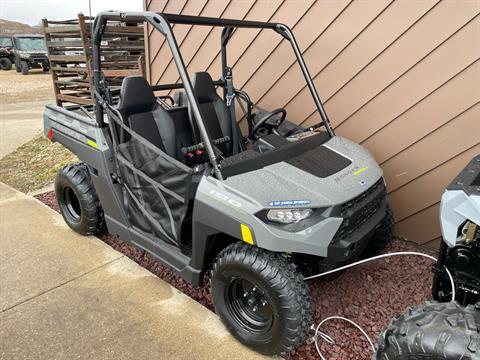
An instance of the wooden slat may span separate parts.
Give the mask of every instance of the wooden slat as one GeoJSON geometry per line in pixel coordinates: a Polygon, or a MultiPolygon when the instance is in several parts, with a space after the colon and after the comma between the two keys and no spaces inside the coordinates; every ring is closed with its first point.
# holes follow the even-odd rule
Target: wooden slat
{"type": "Polygon", "coordinates": [[[137,26],[106,26],[106,29],[104,34],[108,35],[109,34],[116,34],[114,35],[121,34],[131,35],[134,34],[139,34],[143,35],[144,34],[143,27],[137,26]]]}
{"type": "MultiPolygon", "coordinates": [[[[91,69],[91,35],[90,22],[83,14],[79,14],[77,19],[61,25],[53,25],[49,28],[48,21],[44,21],[44,25],[49,58],[52,64],[52,76],[57,102],[60,106],[65,102],[86,105],[93,105],[93,79],[91,69]],[[85,74],[85,79],[75,78],[75,74],[85,74]],[[83,67],[67,65],[83,65],[83,67]]],[[[125,26],[120,22],[110,22],[103,37],[106,42],[102,46],[102,68],[108,78],[108,85],[121,84],[123,77],[133,75],[144,75],[144,55],[143,26],[125,26]]]]}
{"type": "Polygon", "coordinates": [[[85,55],[52,55],[48,58],[53,62],[86,62],[87,60],[85,55]]]}
{"type": "Polygon", "coordinates": [[[83,47],[83,44],[81,40],[71,40],[69,41],[47,41],[46,43],[47,47],[56,48],[75,47],[83,47]]]}
{"type": "Polygon", "coordinates": [[[57,94],[57,98],[65,102],[78,103],[78,104],[87,105],[92,105],[94,104],[94,100],[90,98],[84,98],[73,96],[63,94],[59,94],[58,96],[57,94]]]}
{"type": "MultiPolygon", "coordinates": [[[[58,79],[58,78],[57,74],[53,71],[51,71],[52,77],[52,83],[57,106],[61,106],[61,102],[58,98],[59,92],[59,90],[54,81],[58,79]]],[[[42,18],[42,22],[45,35],[45,41],[49,42],[51,38],[50,33],[46,32],[46,31],[49,27],[48,22],[46,18],[42,18]]],[[[47,47],[47,54],[50,59],[51,52],[51,49],[47,47]]]]}
{"type": "Polygon", "coordinates": [[[102,60],[102,68],[107,68],[111,67],[116,68],[120,67],[137,66],[137,62],[138,60],[134,61],[116,61],[110,62],[106,61],[104,63],[102,60]]]}
{"type": "Polygon", "coordinates": [[[139,55],[127,55],[115,53],[106,53],[102,52],[102,63],[105,62],[124,62],[126,63],[131,61],[135,62],[138,61],[139,55]]]}
{"type": "Polygon", "coordinates": [[[49,34],[56,33],[61,33],[74,32],[78,32],[80,29],[78,25],[64,25],[62,26],[52,26],[44,29],[45,31],[45,33],[51,33],[49,34]]]}
{"type": "Polygon", "coordinates": [[[118,40],[111,40],[107,41],[107,44],[102,44],[101,47],[102,49],[115,48],[134,47],[138,47],[142,49],[143,49],[144,45],[144,41],[142,40],[126,40],[122,39],[120,40],[116,39],[118,40]]]}
{"type": "Polygon", "coordinates": [[[102,70],[103,73],[105,77],[118,77],[137,76],[141,76],[143,72],[139,69],[119,69],[117,70],[102,70]]]}
{"type": "Polygon", "coordinates": [[[54,66],[50,68],[52,69],[51,70],[55,72],[59,72],[76,73],[82,73],[87,72],[87,68],[83,67],[64,67],[54,66]]]}
{"type": "Polygon", "coordinates": [[[54,82],[59,85],[74,86],[89,88],[90,88],[90,84],[87,82],[76,81],[68,80],[55,80],[54,82]]]}

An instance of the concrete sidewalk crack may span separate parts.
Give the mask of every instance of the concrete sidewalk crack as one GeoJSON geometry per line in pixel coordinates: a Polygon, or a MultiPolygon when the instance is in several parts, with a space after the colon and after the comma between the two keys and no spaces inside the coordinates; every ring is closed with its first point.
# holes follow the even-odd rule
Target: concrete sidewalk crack
{"type": "Polygon", "coordinates": [[[32,300],[48,293],[63,286],[83,277],[102,268],[111,264],[125,257],[126,256],[122,255],[116,258],[96,267],[78,275],[68,280],[56,285],[53,287],[39,293],[17,303],[6,308],[1,310],[0,315],[16,307],[24,304],[32,300]]]}

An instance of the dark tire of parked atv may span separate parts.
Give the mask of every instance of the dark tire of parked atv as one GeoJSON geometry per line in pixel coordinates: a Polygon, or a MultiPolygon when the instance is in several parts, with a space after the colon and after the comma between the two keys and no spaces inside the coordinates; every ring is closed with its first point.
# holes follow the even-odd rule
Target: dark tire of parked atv
{"type": "Polygon", "coordinates": [[[7,71],[12,69],[12,63],[10,59],[6,57],[2,57],[1,59],[0,57],[0,69],[3,70],[7,70],[7,71]]]}
{"type": "Polygon", "coordinates": [[[29,71],[29,67],[27,62],[25,61],[21,61],[21,71],[22,75],[28,75],[29,71]]]}
{"type": "Polygon", "coordinates": [[[60,211],[66,223],[76,232],[83,235],[93,235],[105,232],[106,230],[103,211],[86,165],[81,163],[66,166],[59,170],[55,182],[55,192],[60,211]]]}
{"type": "Polygon", "coordinates": [[[16,72],[21,72],[21,63],[18,59],[18,57],[16,57],[15,60],[15,68],[16,72]]]}
{"type": "Polygon", "coordinates": [[[432,302],[414,309],[410,308],[403,314],[393,320],[385,332],[380,335],[378,350],[371,358],[377,360],[408,360],[412,359],[433,360],[472,360],[480,358],[480,312],[472,306],[463,307],[453,302],[445,303],[438,303],[432,302]]]}
{"type": "Polygon", "coordinates": [[[367,257],[375,256],[376,255],[386,248],[387,245],[391,243],[394,237],[394,226],[395,222],[393,212],[389,206],[387,206],[386,215],[385,217],[379,226],[374,232],[371,239],[368,244],[364,252],[364,256],[367,257]]]}
{"type": "Polygon", "coordinates": [[[297,345],[303,343],[312,323],[312,305],[308,287],[305,283],[301,274],[293,263],[289,262],[285,255],[271,252],[245,243],[234,243],[220,252],[213,267],[211,278],[212,296],[216,312],[229,331],[243,344],[263,354],[271,355],[288,353],[297,345]]]}
{"type": "Polygon", "coordinates": [[[50,68],[50,66],[46,65],[42,65],[42,68],[43,72],[49,72],[50,68]]]}

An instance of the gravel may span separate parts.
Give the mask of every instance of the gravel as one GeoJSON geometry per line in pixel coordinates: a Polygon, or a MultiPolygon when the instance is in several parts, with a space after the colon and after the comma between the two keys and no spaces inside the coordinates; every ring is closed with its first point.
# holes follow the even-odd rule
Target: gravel
{"type": "Polygon", "coordinates": [[[54,96],[52,84],[52,77],[50,73],[45,73],[40,69],[34,69],[29,72],[29,75],[22,75],[13,69],[9,71],[0,71],[0,104],[7,104],[21,102],[29,102],[41,100],[50,100],[55,98],[54,96]]]}
{"type": "MultiPolygon", "coordinates": [[[[334,280],[328,281],[316,279],[309,282],[311,294],[315,302],[315,325],[328,316],[338,315],[349,318],[359,324],[367,333],[375,343],[380,333],[388,324],[392,317],[404,311],[406,307],[424,302],[430,298],[432,276],[431,261],[422,257],[404,256],[384,259],[347,270],[334,280]]],[[[169,268],[160,264],[145,253],[109,234],[102,234],[99,238],[207,308],[213,311],[213,307],[208,282],[202,287],[194,287],[177,275],[169,268]]],[[[371,348],[358,329],[343,321],[331,320],[320,329],[336,341],[333,345],[320,341],[320,348],[326,359],[371,359],[371,348]]],[[[303,344],[286,356],[288,360],[306,359],[320,359],[313,344],[303,344]]],[[[409,251],[423,252],[435,256],[435,252],[400,240],[395,240],[384,252],[409,251]]],[[[54,191],[36,196],[39,200],[58,211],[54,191]]]]}

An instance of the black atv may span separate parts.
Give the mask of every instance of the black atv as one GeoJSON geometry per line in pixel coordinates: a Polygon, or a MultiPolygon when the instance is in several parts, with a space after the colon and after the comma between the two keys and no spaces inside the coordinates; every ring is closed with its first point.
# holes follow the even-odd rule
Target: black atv
{"type": "Polygon", "coordinates": [[[12,66],[15,61],[15,55],[13,49],[13,44],[12,37],[10,36],[0,36],[0,69],[3,70],[11,70],[12,66]]]}
{"type": "Polygon", "coordinates": [[[443,241],[440,250],[438,261],[434,267],[434,277],[432,291],[434,301],[416,308],[410,308],[403,314],[393,320],[388,328],[381,336],[378,350],[373,359],[383,360],[424,359],[469,360],[480,359],[480,158],[479,154],[468,164],[447,188],[442,197],[440,213],[443,241]],[[454,292],[445,267],[451,272],[455,285],[454,292]]]}

